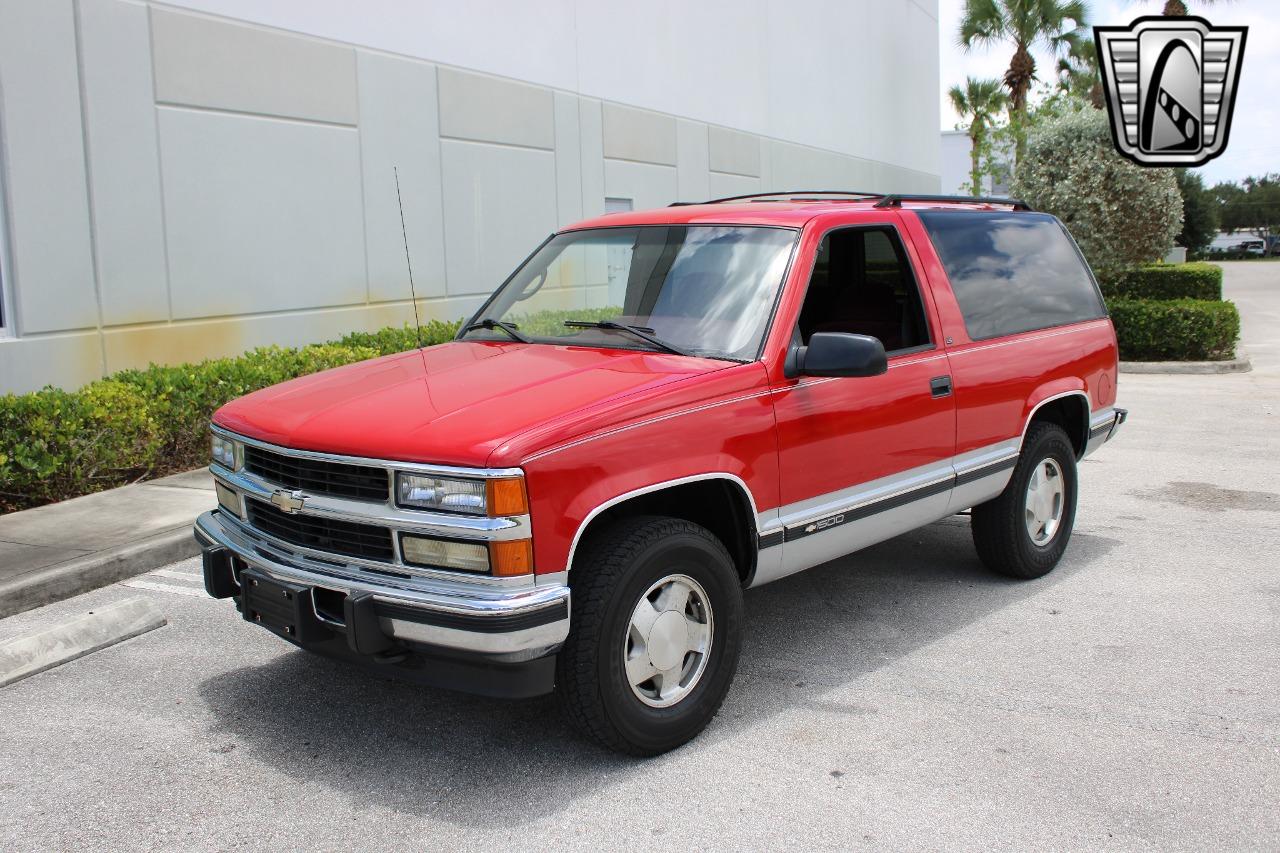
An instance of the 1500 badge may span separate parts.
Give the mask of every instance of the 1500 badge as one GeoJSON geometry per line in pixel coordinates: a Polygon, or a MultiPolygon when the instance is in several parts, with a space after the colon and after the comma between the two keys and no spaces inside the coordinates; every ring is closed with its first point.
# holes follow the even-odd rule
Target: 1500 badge
{"type": "Polygon", "coordinates": [[[826,518],[810,524],[804,528],[806,533],[813,533],[844,523],[845,517],[844,513],[826,518]]]}

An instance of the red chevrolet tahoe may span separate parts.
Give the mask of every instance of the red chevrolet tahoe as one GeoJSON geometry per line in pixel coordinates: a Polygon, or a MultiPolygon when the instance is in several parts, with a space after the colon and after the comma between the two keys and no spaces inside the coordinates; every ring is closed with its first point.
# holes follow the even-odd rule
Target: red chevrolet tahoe
{"type": "Polygon", "coordinates": [[[234,601],[244,616],[303,648],[427,683],[512,698],[557,691],[568,716],[583,732],[615,750],[652,755],[685,743],[709,723],[730,688],[744,634],[743,592],[968,509],[977,553],[991,570],[1019,578],[1042,577],[1060,560],[1071,536],[1079,487],[1077,462],[1113,436],[1127,413],[1116,407],[1117,339],[1091,272],[1063,224],[1020,203],[937,197],[805,192],[739,198],[601,217],[574,225],[549,237],[446,343],[303,377],[235,400],[213,416],[213,464],[219,507],[197,520],[207,592],[234,601]]]}

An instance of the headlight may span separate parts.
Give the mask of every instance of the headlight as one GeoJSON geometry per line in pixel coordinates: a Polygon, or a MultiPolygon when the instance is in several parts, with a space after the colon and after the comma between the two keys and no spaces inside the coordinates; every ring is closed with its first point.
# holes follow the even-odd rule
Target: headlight
{"type": "Polygon", "coordinates": [[[528,512],[528,502],[523,477],[507,477],[484,480],[454,478],[399,472],[397,476],[397,504],[404,508],[434,510],[492,517],[521,515],[528,512]]]}
{"type": "Polygon", "coordinates": [[[402,472],[397,474],[397,503],[402,507],[446,511],[477,515],[487,515],[486,489],[484,480],[471,480],[412,474],[402,472]]]}
{"type": "Polygon", "coordinates": [[[231,471],[236,471],[241,467],[243,455],[242,445],[238,442],[214,434],[212,438],[212,458],[213,462],[231,471]]]}

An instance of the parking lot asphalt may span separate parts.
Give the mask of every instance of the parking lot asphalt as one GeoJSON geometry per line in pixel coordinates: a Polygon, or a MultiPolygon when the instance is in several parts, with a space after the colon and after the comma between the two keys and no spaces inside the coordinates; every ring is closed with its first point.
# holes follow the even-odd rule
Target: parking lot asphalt
{"type": "Polygon", "coordinates": [[[194,560],[0,622],[0,640],[127,596],[152,596],[170,625],[0,690],[0,849],[185,849],[620,848],[1277,849],[1280,845],[1280,309],[1280,263],[1229,264],[1227,294],[1241,305],[1253,373],[1215,376],[1122,376],[1119,395],[1131,418],[1117,439],[1084,463],[1077,529],[1062,565],[1044,580],[1017,583],[986,574],[972,549],[966,518],[955,517],[746,595],[747,635],[738,678],[718,719],[692,744],[651,761],[616,757],[574,737],[550,700],[499,702],[392,682],[302,653],[239,619],[230,603],[202,598],[194,560]]]}

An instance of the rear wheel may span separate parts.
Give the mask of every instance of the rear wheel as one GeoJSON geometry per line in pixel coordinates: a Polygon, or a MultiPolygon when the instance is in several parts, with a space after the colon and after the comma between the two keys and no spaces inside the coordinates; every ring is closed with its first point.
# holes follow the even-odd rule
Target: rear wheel
{"type": "Polygon", "coordinates": [[[572,629],[558,657],[557,692],[567,716],[579,730],[609,748],[637,755],[655,755],[679,746],[698,734],[712,719],[728,691],[736,669],[741,640],[742,594],[739,577],[723,544],[706,529],[681,519],[645,517],[624,521],[592,537],[573,567],[572,629]]]}
{"type": "Polygon", "coordinates": [[[1073,529],[1078,489],[1075,451],[1065,431],[1055,423],[1033,423],[1026,436],[1018,463],[1004,492],[993,500],[973,508],[971,526],[975,546],[984,564],[993,571],[1020,579],[1031,579],[1043,576],[1054,568],[1065,551],[1073,529]]]}

